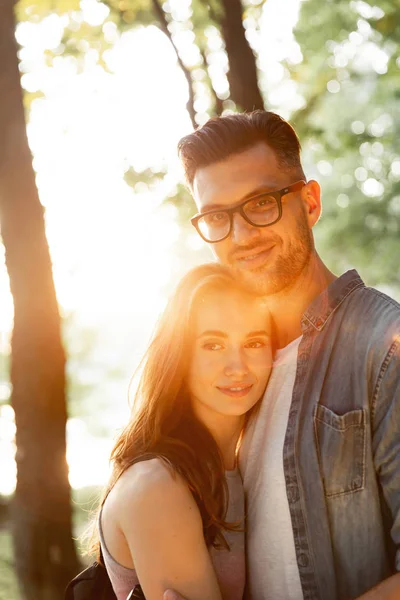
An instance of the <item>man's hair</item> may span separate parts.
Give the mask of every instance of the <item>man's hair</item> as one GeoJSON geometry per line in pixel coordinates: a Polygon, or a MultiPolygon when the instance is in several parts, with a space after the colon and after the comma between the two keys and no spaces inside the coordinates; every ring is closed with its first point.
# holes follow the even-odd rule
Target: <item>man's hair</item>
{"type": "Polygon", "coordinates": [[[201,127],[192,133],[182,138],[178,144],[178,152],[184,168],[187,182],[192,189],[195,172],[200,168],[222,161],[230,156],[241,152],[261,142],[267,144],[274,152],[280,167],[284,170],[297,171],[300,177],[304,177],[300,156],[301,146],[295,130],[288,122],[275,113],[261,110],[257,110],[249,113],[236,114],[213,118],[209,120],[201,127]]]}

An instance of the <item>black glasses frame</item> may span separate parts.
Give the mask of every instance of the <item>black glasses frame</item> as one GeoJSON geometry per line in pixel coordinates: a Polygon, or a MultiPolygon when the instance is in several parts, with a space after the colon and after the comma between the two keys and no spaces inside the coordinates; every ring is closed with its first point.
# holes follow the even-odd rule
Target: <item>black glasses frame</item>
{"type": "Polygon", "coordinates": [[[238,212],[246,222],[255,227],[267,227],[273,225],[281,219],[282,215],[282,206],[281,197],[290,193],[298,191],[306,185],[306,181],[300,180],[278,191],[266,192],[260,193],[245,200],[227,209],[221,208],[211,210],[203,213],[199,213],[191,218],[191,222],[195,229],[205,242],[210,243],[217,243],[226,239],[230,234],[232,230],[233,220],[233,215],[238,212]],[[276,200],[278,207],[278,216],[273,222],[261,225],[251,221],[244,211],[246,204],[256,199],[266,195],[272,196],[276,200]],[[208,240],[201,232],[198,223],[201,218],[213,214],[220,213],[222,212],[228,215],[230,221],[228,233],[223,237],[215,241],[208,240]]]}

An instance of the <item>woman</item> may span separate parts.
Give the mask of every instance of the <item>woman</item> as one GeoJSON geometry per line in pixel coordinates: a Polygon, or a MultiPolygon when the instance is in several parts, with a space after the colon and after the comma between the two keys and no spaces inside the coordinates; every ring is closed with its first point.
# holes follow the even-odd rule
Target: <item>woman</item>
{"type": "Polygon", "coordinates": [[[243,488],[236,464],[236,454],[239,440],[249,414],[262,396],[271,370],[270,321],[262,299],[251,294],[232,274],[230,270],[217,264],[206,264],[192,270],[182,280],[163,314],[147,353],[135,403],[139,404],[126,428],[119,437],[112,452],[113,472],[102,503],[99,520],[100,544],[105,564],[118,600],[125,600],[130,590],[139,582],[147,600],[161,600],[165,589],[172,588],[193,600],[241,600],[245,581],[243,488]]]}

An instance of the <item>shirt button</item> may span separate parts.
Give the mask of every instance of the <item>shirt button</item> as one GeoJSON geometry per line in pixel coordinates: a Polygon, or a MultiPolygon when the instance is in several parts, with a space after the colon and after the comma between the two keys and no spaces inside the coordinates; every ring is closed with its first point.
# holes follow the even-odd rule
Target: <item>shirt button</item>
{"type": "Polygon", "coordinates": [[[309,560],[308,556],[304,553],[303,553],[299,555],[297,560],[300,567],[307,567],[309,564],[309,560]]]}

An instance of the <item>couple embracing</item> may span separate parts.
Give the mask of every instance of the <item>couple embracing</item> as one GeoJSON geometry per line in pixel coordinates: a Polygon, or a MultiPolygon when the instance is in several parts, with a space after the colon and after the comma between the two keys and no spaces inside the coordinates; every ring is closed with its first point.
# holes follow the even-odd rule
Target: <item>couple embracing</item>
{"type": "Polygon", "coordinates": [[[213,119],[179,142],[179,153],[199,212],[191,221],[204,240],[210,244],[218,262],[197,267],[184,276],[164,311],[144,359],[135,412],[118,439],[112,453],[113,471],[99,510],[97,544],[118,600],[123,600],[139,584],[146,599],[227,600],[343,600],[400,600],[400,307],[394,300],[365,285],[354,269],[336,278],[316,252],[312,230],[321,215],[320,187],[316,181],[306,179],[301,165],[299,141],[293,127],[273,112],[257,111],[213,119]]]}

